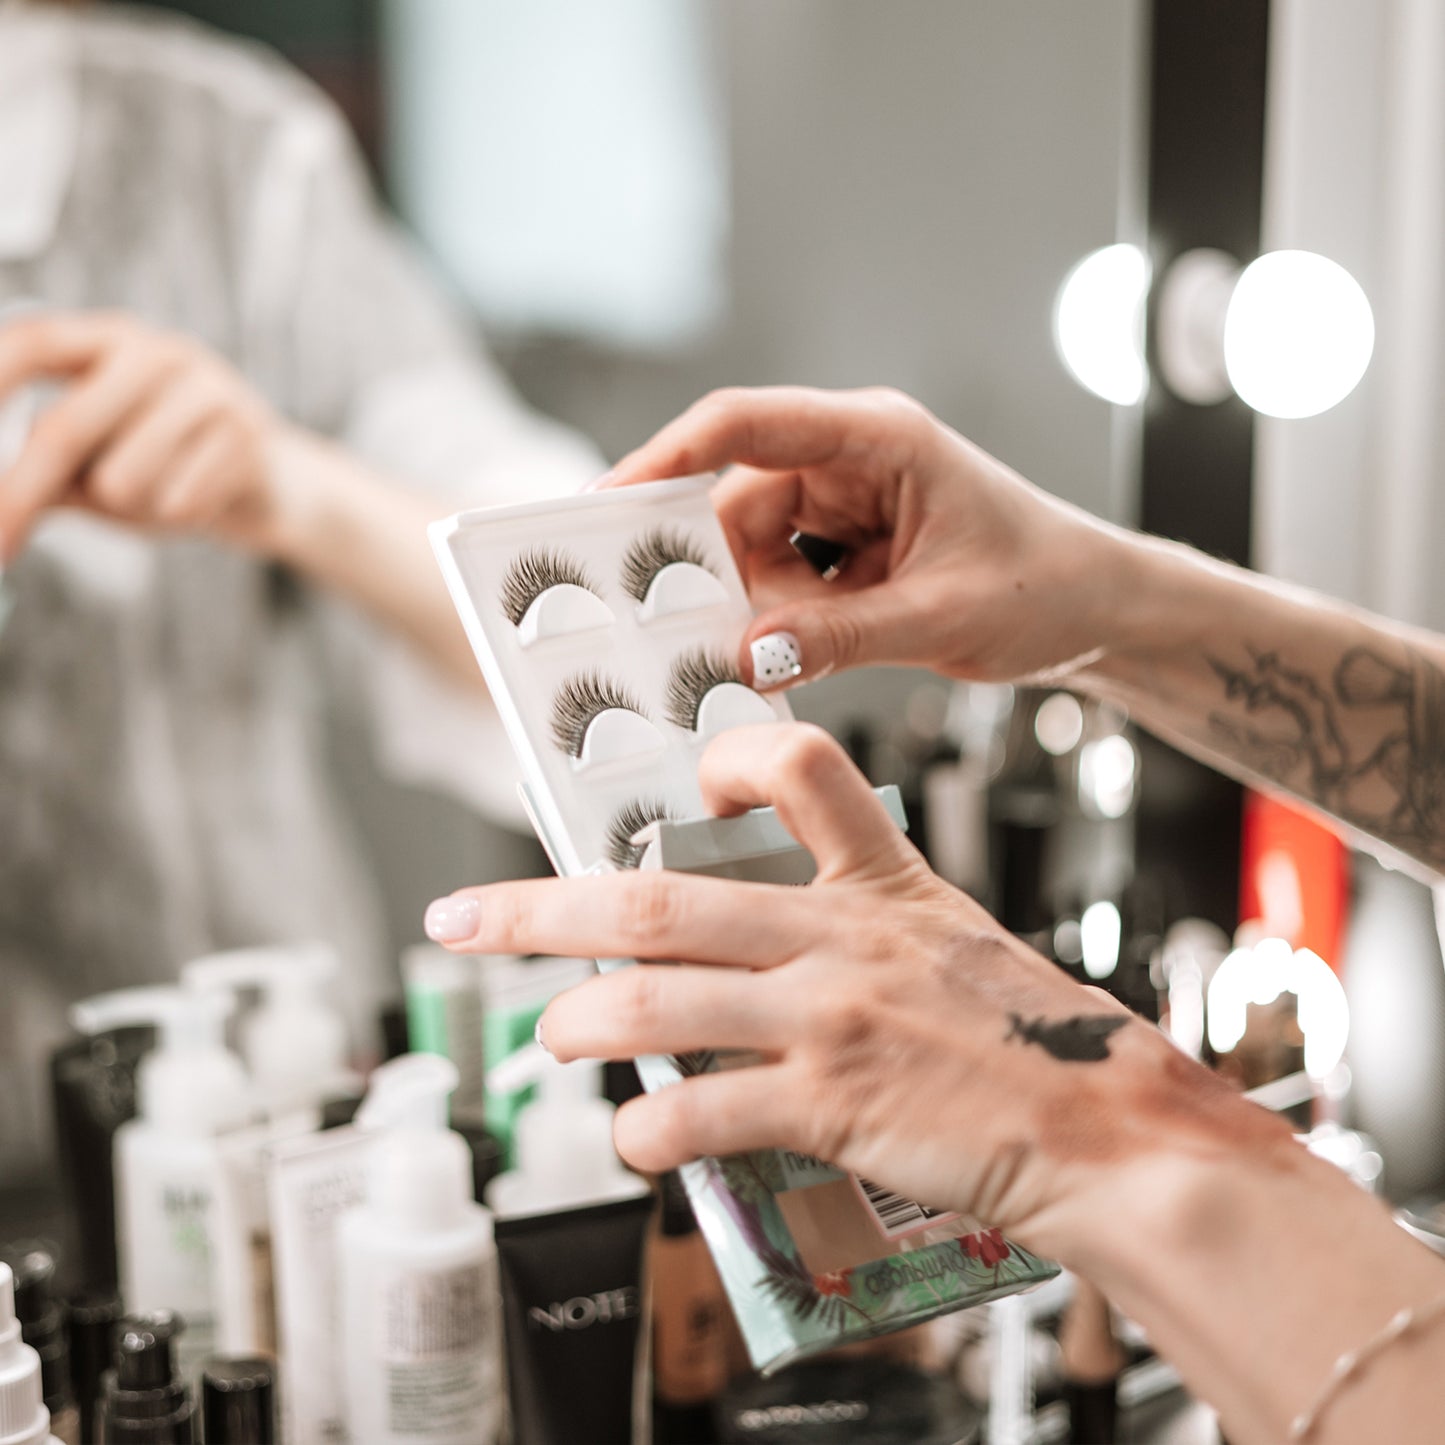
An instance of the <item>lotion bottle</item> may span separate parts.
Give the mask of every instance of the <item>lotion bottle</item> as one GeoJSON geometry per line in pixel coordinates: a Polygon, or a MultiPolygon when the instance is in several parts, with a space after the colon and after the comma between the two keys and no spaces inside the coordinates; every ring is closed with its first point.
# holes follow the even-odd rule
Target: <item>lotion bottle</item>
{"type": "Polygon", "coordinates": [[[194,960],[182,968],[182,986],[203,991],[258,988],[261,1002],[244,1016],[239,1027],[239,1050],[251,1077],[260,1107],[271,1119],[301,1112],[319,1111],[325,1099],[352,1091],[359,1081],[347,1068],[348,1038],[343,1018],[325,999],[326,982],[338,971],[336,951],[322,943],[225,951],[194,960]]]}
{"type": "Polygon", "coordinates": [[[491,1217],[472,1197],[472,1161],[465,1140],[446,1126],[448,1097],[459,1079],[455,1064],[439,1055],[413,1053],[380,1066],[371,1076],[357,1126],[379,1132],[370,1153],[368,1200],[343,1219],[339,1235],[344,1371],[351,1440],[369,1445],[485,1445],[497,1436],[500,1368],[495,1247],[491,1217]]]}
{"type": "Polygon", "coordinates": [[[249,1122],[252,1112],[251,1092],[241,1061],[224,1046],[222,1029],[232,1001],[226,996],[161,987],[122,990],[94,998],[72,1009],[72,1023],[84,1033],[131,1023],[156,1023],[160,1030],[159,1045],[141,1061],[137,1073],[138,1117],[118,1129],[115,1146],[118,1258],[122,1297],[131,1312],[175,1311],[186,1321],[176,1352],[180,1378],[188,1380],[213,1348],[215,1317],[212,1253],[217,1162],[216,1135],[249,1122]]]}

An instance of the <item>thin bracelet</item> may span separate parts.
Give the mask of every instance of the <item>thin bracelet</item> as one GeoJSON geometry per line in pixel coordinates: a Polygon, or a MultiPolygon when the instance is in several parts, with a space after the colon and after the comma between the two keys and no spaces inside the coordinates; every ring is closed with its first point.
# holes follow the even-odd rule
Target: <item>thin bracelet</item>
{"type": "Polygon", "coordinates": [[[1335,1362],[1324,1386],[1310,1407],[1291,1421],[1287,1438],[1291,1443],[1308,1440],[1321,1418],[1349,1382],[1380,1355],[1412,1331],[1418,1330],[1445,1314],[1445,1295],[1424,1305],[1399,1310],[1377,1334],[1357,1350],[1343,1352],[1335,1362]]]}

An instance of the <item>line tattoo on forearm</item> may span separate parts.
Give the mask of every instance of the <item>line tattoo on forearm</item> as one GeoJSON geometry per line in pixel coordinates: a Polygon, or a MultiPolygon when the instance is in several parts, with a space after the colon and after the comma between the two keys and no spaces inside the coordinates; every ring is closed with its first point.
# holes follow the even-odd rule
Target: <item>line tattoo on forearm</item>
{"type": "Polygon", "coordinates": [[[1206,659],[1223,684],[1226,701],[1242,706],[1243,715],[1217,712],[1208,719],[1216,745],[1265,778],[1295,790],[1350,825],[1427,861],[1445,861],[1445,672],[1408,646],[1395,661],[1370,647],[1347,650],[1326,680],[1285,665],[1275,651],[1251,651],[1250,663],[1238,667],[1211,656],[1206,659]]]}
{"type": "Polygon", "coordinates": [[[1026,1020],[1018,1014],[1011,1014],[1011,1028],[1005,1036],[1005,1042],[1018,1037],[1025,1043],[1039,1046],[1057,1060],[1067,1062],[1100,1062],[1110,1058],[1109,1038],[1130,1021],[1128,1017],[1115,1015],[1083,1015],[1053,1022],[1040,1018],[1026,1020]]]}

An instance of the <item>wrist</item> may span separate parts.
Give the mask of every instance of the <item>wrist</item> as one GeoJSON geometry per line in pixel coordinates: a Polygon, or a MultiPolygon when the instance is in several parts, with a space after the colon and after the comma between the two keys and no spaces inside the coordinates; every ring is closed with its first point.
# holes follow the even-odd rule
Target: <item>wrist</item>
{"type": "Polygon", "coordinates": [[[320,539],[326,536],[332,514],[336,464],[331,446],[326,441],[286,421],[277,421],[266,444],[266,475],[262,498],[249,519],[249,526],[235,540],[250,550],[303,572],[309,571],[320,539]]]}

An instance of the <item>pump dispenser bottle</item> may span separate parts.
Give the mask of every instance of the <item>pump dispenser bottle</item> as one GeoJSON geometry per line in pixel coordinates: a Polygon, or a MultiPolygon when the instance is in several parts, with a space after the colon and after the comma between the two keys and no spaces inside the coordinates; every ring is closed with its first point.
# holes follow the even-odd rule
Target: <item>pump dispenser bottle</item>
{"type": "Polygon", "coordinates": [[[415,1053],[384,1064],[372,1074],[357,1125],[380,1131],[370,1153],[368,1202],[343,1218],[339,1240],[345,1375],[352,1440],[370,1445],[475,1445],[495,1439],[499,1422],[497,1404],[500,1369],[496,1296],[495,1247],[490,1215],[472,1200],[472,1162],[465,1141],[446,1126],[448,1096],[457,1084],[457,1067],[441,1056],[415,1053]]]}
{"type": "Polygon", "coordinates": [[[154,1022],[160,1026],[160,1045],[142,1060],[138,1070],[139,1116],[119,1129],[115,1145],[118,1251],[122,1297],[130,1311],[176,1310],[187,1324],[176,1351],[182,1378],[190,1380],[200,1360],[213,1351],[215,1320],[211,1254],[217,1162],[215,1135],[248,1122],[252,1111],[251,1095],[241,1062],[223,1046],[222,1031],[232,1001],[224,995],[192,993],[173,988],[120,990],[74,1007],[71,1021],[85,1033],[127,1022],[154,1022]]]}
{"type": "Polygon", "coordinates": [[[22,1342],[20,1325],[15,1315],[13,1275],[8,1265],[0,1262],[0,1445],[60,1445],[51,1434],[49,1414],[43,1403],[40,1358],[34,1349],[22,1342]]]}
{"type": "Polygon", "coordinates": [[[119,1327],[115,1343],[115,1366],[103,1378],[102,1445],[194,1445],[194,1400],[176,1365],[173,1351],[178,1340],[184,1336],[185,1323],[167,1310],[127,1317],[119,1327]]]}
{"type": "Polygon", "coordinates": [[[273,1118],[298,1111],[319,1110],[326,1098],[354,1091],[359,1082],[347,1068],[348,1039],[344,1020],[325,1000],[326,985],[338,970],[338,957],[331,947],[320,943],[236,950],[214,954],[189,962],[181,971],[182,985],[200,991],[260,989],[261,1003],[240,1020],[239,1047],[256,1092],[258,1106],[273,1118]]]}

